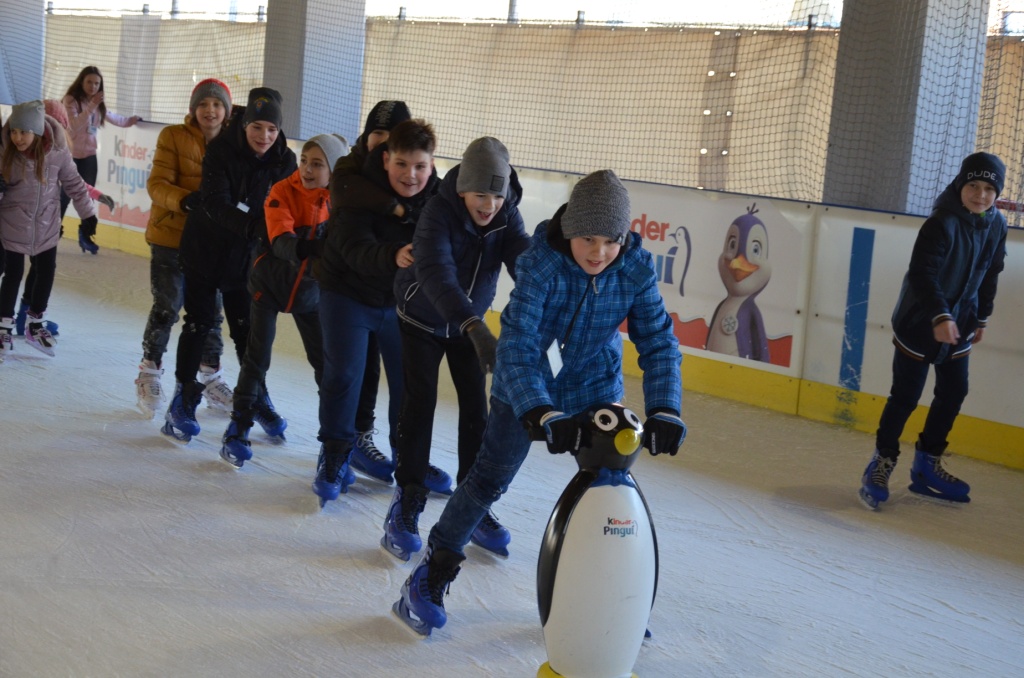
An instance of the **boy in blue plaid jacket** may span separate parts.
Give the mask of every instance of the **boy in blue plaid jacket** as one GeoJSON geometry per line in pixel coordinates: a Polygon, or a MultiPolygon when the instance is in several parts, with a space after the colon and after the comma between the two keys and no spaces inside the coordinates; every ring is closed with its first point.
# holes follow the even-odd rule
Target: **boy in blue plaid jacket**
{"type": "Polygon", "coordinates": [[[676,454],[687,430],[681,419],[681,354],[658,285],[651,254],[643,249],[640,235],[630,232],[629,194],[612,171],[602,170],[584,177],[552,219],[541,224],[517,262],[517,283],[503,312],[490,398],[490,409],[482,447],[465,481],[459,485],[430,534],[424,557],[402,587],[402,599],[395,604],[396,613],[421,634],[446,623],[443,596],[464,558],[463,550],[478,523],[509,486],[530,449],[531,437],[544,437],[550,453],[579,452],[583,433],[577,415],[596,403],[621,401],[623,394],[621,323],[628,319],[628,333],[639,354],[647,417],[644,427],[644,445],[653,454],[676,454]]]}

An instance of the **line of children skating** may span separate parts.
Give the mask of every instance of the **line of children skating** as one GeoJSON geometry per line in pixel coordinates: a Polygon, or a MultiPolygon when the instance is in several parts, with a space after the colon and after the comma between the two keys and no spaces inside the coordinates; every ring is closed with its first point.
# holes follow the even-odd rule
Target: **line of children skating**
{"type": "MultiPolygon", "coordinates": [[[[421,634],[446,623],[443,596],[464,560],[463,546],[471,542],[505,556],[511,536],[489,510],[510,485],[534,439],[544,439],[550,452],[576,452],[585,441],[577,415],[595,402],[622,399],[620,327],[625,320],[644,372],[645,445],[653,454],[676,453],[687,432],[681,416],[680,352],[658,288],[651,256],[630,228],[629,195],[611,170],[590,173],[575,186],[567,203],[529,237],[518,210],[523,191],[504,144],[488,136],[469,144],[460,163],[439,180],[432,160],[437,141],[429,123],[412,118],[404,102],[378,102],[354,148],[336,134],[317,135],[303,145],[299,163],[285,142],[281,97],[271,88],[256,88],[231,117],[231,92],[218,80],[204,80],[193,90],[186,122],[162,131],[149,187],[154,204],[148,235],[154,304],[146,326],[137,392],[140,409],[151,416],[162,410],[161,365],[171,329],[183,305],[186,318],[177,349],[174,390],[161,431],[185,442],[201,432],[195,413],[202,397],[231,413],[220,456],[237,469],[253,456],[249,432],[257,422],[270,437],[283,440],[287,423],[270,401],[266,383],[278,313],[293,314],[319,391],[321,445],[312,486],[321,506],[340,497],[356,479],[354,471],[397,486],[384,518],[381,547],[404,561],[424,548],[417,523],[430,491],[452,493],[450,476],[428,463],[440,360],[446,358],[459,401],[457,486],[427,540],[425,554],[402,587],[395,613],[421,634]],[[373,444],[373,413],[381,358],[389,387],[389,458],[373,444]],[[498,341],[483,321],[503,265],[515,280],[498,341]],[[235,390],[223,382],[219,331],[222,306],[241,369],[235,390]],[[486,373],[494,373],[487,412],[486,373]]],[[[936,397],[916,448],[911,491],[958,502],[968,502],[969,486],[941,467],[947,437],[966,394],[968,353],[983,337],[1005,255],[1006,221],[994,206],[1005,180],[1005,166],[991,153],[969,155],[920,230],[894,316],[893,388],[879,426],[877,449],[863,475],[860,497],[872,509],[885,502],[904,424],[918,403],[930,363],[936,366],[936,397]]],[[[43,321],[56,261],[58,186],[68,192],[85,222],[95,220],[95,207],[41,101],[17,105],[3,129],[0,223],[6,269],[0,289],[0,359],[12,349],[13,311],[27,254],[37,275],[26,288],[27,342],[52,356],[56,341],[43,321]],[[27,224],[11,218],[12,207],[37,194],[47,208],[27,224]]]]}

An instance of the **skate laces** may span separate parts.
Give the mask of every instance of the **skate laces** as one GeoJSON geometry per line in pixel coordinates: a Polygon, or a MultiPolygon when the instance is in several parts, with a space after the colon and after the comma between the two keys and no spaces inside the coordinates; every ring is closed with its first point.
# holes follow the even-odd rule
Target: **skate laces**
{"type": "Polygon", "coordinates": [[[428,566],[427,577],[423,580],[421,580],[421,593],[425,593],[434,605],[443,606],[443,599],[450,591],[451,584],[454,580],[461,569],[461,566],[445,567],[440,567],[435,561],[428,566]],[[426,591],[422,591],[425,584],[426,591]]]}
{"type": "Polygon", "coordinates": [[[896,465],[896,460],[885,457],[877,456],[877,464],[871,476],[871,483],[879,486],[886,487],[889,479],[896,465]]]}
{"type": "Polygon", "coordinates": [[[402,500],[400,504],[400,509],[398,517],[407,531],[414,532],[418,530],[418,519],[425,507],[426,501],[426,494],[413,494],[403,491],[402,500]]]}
{"type": "Polygon", "coordinates": [[[206,387],[204,391],[208,398],[224,403],[231,403],[233,400],[233,392],[231,388],[222,377],[222,369],[218,369],[213,372],[205,372],[202,365],[200,371],[200,380],[206,387]]]}
{"type": "Polygon", "coordinates": [[[28,332],[31,340],[45,347],[52,347],[56,342],[42,319],[28,322],[28,332]]]}
{"type": "Polygon", "coordinates": [[[376,461],[388,461],[384,455],[376,446],[373,439],[373,435],[378,432],[374,429],[358,433],[356,445],[363,453],[367,457],[376,461]]]}
{"type": "Polygon", "coordinates": [[[500,530],[501,526],[494,516],[488,511],[482,518],[479,524],[480,527],[487,531],[492,532],[500,530]]]}
{"type": "Polygon", "coordinates": [[[950,483],[957,483],[961,481],[957,478],[944,469],[941,463],[941,456],[937,455],[928,455],[934,474],[941,480],[950,483]]]}

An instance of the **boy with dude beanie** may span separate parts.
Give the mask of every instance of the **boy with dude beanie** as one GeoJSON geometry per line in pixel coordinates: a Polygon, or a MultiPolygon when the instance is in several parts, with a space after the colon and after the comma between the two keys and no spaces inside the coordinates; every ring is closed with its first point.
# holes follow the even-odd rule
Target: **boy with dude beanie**
{"type": "Polygon", "coordinates": [[[196,84],[191,94],[189,102],[189,112],[194,115],[196,110],[200,103],[204,98],[217,98],[223,105],[225,110],[229,115],[232,108],[232,103],[230,90],[227,85],[218,79],[210,78],[203,80],[196,84]]]}
{"type": "Polygon", "coordinates": [[[1005,182],[1005,164],[991,153],[978,152],[965,157],[957,175],[936,200],[931,214],[920,228],[892,318],[894,352],[892,386],[876,432],[876,449],[861,478],[860,499],[871,510],[889,499],[888,481],[900,455],[900,440],[907,422],[919,402],[931,365],[935,365],[935,395],[916,443],[909,490],[916,493],[959,503],[969,502],[970,485],[944,470],[940,460],[948,444],[947,438],[968,392],[968,358],[974,344],[980,343],[993,308],[999,274],[1003,269],[1006,252],[1007,222],[994,204],[1005,182]]]}
{"type": "Polygon", "coordinates": [[[652,255],[644,249],[639,234],[629,232],[628,195],[610,170],[588,175],[572,191],[568,205],[561,206],[552,219],[539,225],[527,248],[515,263],[518,277],[503,314],[491,389],[489,413],[480,450],[465,480],[459,484],[429,536],[425,555],[402,587],[402,597],[394,609],[414,630],[424,634],[447,623],[443,597],[464,559],[463,549],[494,501],[508,488],[529,451],[532,439],[545,439],[549,453],[577,452],[586,444],[578,415],[596,403],[621,401],[623,395],[621,322],[628,319],[628,331],[644,367],[643,386],[647,417],[642,444],[654,454],[676,454],[687,430],[680,417],[682,391],[678,342],[659,290],[652,255]]]}
{"type": "MultiPolygon", "coordinates": [[[[518,207],[523,192],[503,144],[491,136],[473,141],[465,150],[462,163],[449,171],[419,218],[413,237],[413,266],[398,271],[394,285],[401,338],[403,385],[397,444],[395,479],[398,486],[386,517],[383,544],[388,551],[405,561],[423,546],[418,531],[418,518],[424,507],[440,362],[445,357],[459,399],[458,482],[463,482],[479,451],[487,416],[485,374],[494,369],[496,340],[482,318],[493,301],[502,265],[516,278],[516,261],[529,242],[518,207]]],[[[473,532],[473,542],[501,555],[508,555],[509,532],[488,512],[473,532]]]]}

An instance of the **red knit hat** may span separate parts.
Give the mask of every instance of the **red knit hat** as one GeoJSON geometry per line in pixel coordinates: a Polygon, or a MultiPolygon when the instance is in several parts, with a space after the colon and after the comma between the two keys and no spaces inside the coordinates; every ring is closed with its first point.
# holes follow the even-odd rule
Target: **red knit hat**
{"type": "Polygon", "coordinates": [[[189,108],[189,112],[194,115],[196,108],[203,99],[211,97],[219,99],[222,103],[228,115],[230,115],[232,108],[231,92],[227,85],[218,79],[208,78],[197,83],[190,97],[189,108]]]}

